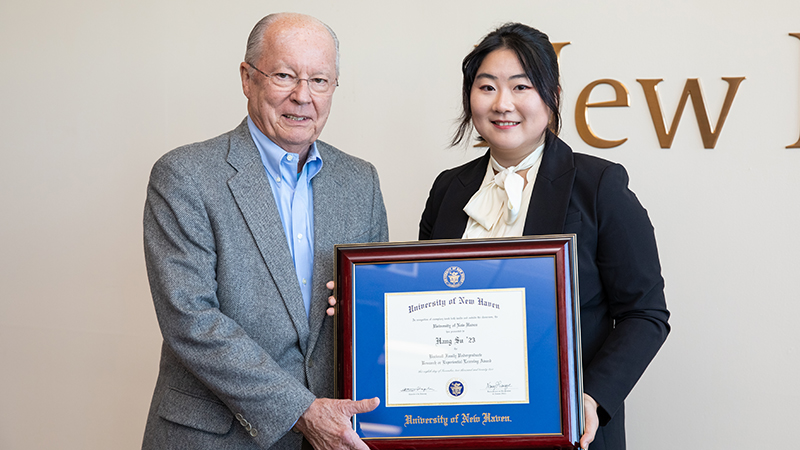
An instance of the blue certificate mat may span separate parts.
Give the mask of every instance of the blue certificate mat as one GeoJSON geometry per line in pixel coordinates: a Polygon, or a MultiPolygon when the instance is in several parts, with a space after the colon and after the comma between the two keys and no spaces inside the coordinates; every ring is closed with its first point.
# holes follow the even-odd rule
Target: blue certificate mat
{"type": "Polygon", "coordinates": [[[339,304],[337,315],[337,385],[340,397],[356,400],[377,397],[382,401],[376,410],[353,417],[354,431],[373,448],[437,447],[457,445],[466,448],[517,448],[558,443],[567,447],[577,442],[582,430],[578,315],[572,237],[557,236],[540,238],[442,241],[416,243],[337,246],[337,280],[339,304]]]}

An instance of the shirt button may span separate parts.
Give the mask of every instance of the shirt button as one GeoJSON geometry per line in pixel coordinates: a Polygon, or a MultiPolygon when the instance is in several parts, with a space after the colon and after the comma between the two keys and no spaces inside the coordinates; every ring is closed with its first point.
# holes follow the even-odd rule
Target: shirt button
{"type": "Polygon", "coordinates": [[[304,278],[303,277],[302,282],[305,286],[307,284],[307,280],[304,278]]]}
{"type": "Polygon", "coordinates": [[[287,155],[287,159],[288,161],[292,161],[293,159],[293,155],[287,155]]]}
{"type": "Polygon", "coordinates": [[[298,233],[297,238],[298,240],[302,239],[303,236],[302,233],[298,233]]]}
{"type": "Polygon", "coordinates": [[[281,183],[281,179],[278,177],[275,178],[276,183],[281,183]]]}

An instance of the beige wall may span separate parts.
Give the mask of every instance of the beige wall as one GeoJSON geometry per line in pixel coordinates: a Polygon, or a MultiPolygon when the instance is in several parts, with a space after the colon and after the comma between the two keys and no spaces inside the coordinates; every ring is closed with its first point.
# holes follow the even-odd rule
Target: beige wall
{"type": "MultiPolygon", "coordinates": [[[[631,173],[631,185],[650,212],[657,231],[674,333],[627,401],[630,449],[745,448],[781,445],[796,426],[792,412],[800,399],[793,386],[800,366],[796,321],[800,308],[793,283],[797,273],[800,149],[785,149],[800,136],[800,41],[788,34],[800,32],[800,3],[795,0],[739,1],[474,1],[332,2],[316,0],[296,3],[299,11],[314,14],[337,30],[342,48],[342,78],[323,139],[375,163],[381,175],[393,240],[412,240],[430,183],[439,171],[477,156],[478,151],[446,148],[459,107],[460,60],[483,35],[502,21],[522,21],[543,29],[556,42],[572,42],[562,50],[564,139],[576,149],[623,163],[631,173]],[[660,149],[639,79],[663,78],[658,93],[670,124],[686,78],[700,78],[713,126],[728,88],[722,77],[745,77],[714,149],[704,149],[693,111],[687,106],[671,148],[660,149]],[[618,79],[630,92],[630,107],[590,109],[590,125],[601,138],[629,140],[619,147],[604,150],[590,147],[577,135],[573,111],[582,87],[600,78],[618,79]]],[[[199,2],[172,0],[130,2],[5,0],[0,3],[0,355],[0,448],[4,450],[55,449],[133,449],[139,446],[158,363],[160,335],[150,301],[141,248],[141,214],[149,168],[159,156],[175,146],[211,137],[234,127],[246,114],[237,71],[249,29],[263,14],[285,9],[286,1],[199,2]]],[[[611,100],[611,90],[599,87],[591,101],[611,100]]]]}

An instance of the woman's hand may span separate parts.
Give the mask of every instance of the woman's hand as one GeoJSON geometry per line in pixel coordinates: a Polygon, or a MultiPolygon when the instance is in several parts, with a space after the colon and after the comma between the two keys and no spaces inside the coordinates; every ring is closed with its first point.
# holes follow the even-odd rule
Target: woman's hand
{"type": "Polygon", "coordinates": [[[580,448],[587,450],[591,442],[595,439],[595,435],[599,425],[599,420],[597,412],[598,404],[592,397],[584,393],[583,398],[585,422],[584,433],[580,439],[580,448]]]}

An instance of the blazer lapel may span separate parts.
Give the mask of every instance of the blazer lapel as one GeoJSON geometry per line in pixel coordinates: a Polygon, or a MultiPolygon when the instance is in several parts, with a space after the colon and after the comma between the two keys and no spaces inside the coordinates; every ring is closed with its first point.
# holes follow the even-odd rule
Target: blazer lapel
{"type": "Polygon", "coordinates": [[[252,140],[245,120],[231,135],[228,162],[239,172],[227,182],[239,209],[242,213],[275,284],[279,291],[299,336],[301,351],[306,352],[309,329],[306,313],[292,258],[284,232],[279,212],[257,148],[252,140]]]}
{"type": "Polygon", "coordinates": [[[345,171],[335,169],[338,162],[334,153],[326,151],[324,143],[317,141],[317,147],[323,162],[323,167],[313,180],[314,236],[314,264],[311,308],[309,314],[309,323],[308,354],[312,353],[326,316],[327,300],[330,294],[325,284],[333,279],[334,247],[338,242],[335,224],[339,221],[338,215],[346,213],[336,207],[334,194],[342,189],[342,182],[339,178],[345,171]],[[324,305],[314,303],[324,301],[324,305]]]}
{"type": "Polygon", "coordinates": [[[562,233],[575,175],[575,168],[571,149],[561,140],[548,132],[548,142],[543,154],[542,161],[535,182],[523,231],[523,235],[537,235],[562,233]]]}
{"type": "Polygon", "coordinates": [[[441,202],[437,222],[431,236],[432,239],[453,239],[462,237],[470,217],[462,210],[480,187],[484,178],[490,155],[488,150],[484,156],[472,162],[456,177],[457,181],[453,183],[453,187],[446,192],[441,202]]]}

